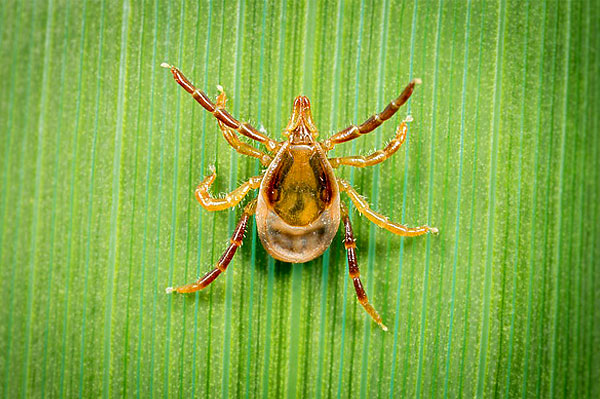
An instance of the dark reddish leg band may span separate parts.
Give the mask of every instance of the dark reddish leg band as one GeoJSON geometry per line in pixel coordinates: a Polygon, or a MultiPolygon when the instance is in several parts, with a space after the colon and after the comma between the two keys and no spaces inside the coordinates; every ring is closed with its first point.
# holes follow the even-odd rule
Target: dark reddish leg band
{"type": "Polygon", "coordinates": [[[349,217],[345,205],[342,210],[343,214],[342,219],[344,225],[345,233],[344,245],[346,246],[349,271],[349,275],[353,282],[356,294],[359,302],[376,323],[378,323],[383,330],[387,332],[387,327],[382,322],[382,318],[369,302],[368,298],[360,278],[360,272],[357,261],[356,254],[356,247],[355,240],[349,217]]]}
{"type": "Polygon", "coordinates": [[[251,214],[248,209],[254,209],[251,207],[247,207],[237,225],[231,237],[229,245],[217,263],[216,267],[207,273],[195,282],[187,285],[174,288],[167,288],[167,294],[174,291],[180,293],[191,293],[202,289],[206,287],[216,279],[219,275],[225,271],[233,258],[237,249],[241,246],[244,234],[246,230],[249,218],[251,214]]]}

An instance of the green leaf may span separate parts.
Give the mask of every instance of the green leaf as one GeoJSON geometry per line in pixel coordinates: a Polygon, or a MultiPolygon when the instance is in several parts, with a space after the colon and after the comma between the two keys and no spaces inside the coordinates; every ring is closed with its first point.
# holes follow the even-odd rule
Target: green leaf
{"type": "Polygon", "coordinates": [[[0,1],[0,135],[0,322],[0,395],[4,397],[147,396],[190,397],[600,397],[600,261],[599,9],[597,1],[424,1],[259,2],[56,0],[28,2],[0,1]],[[266,129],[273,138],[281,139],[295,95],[309,95],[321,139],[384,108],[413,77],[422,79],[408,105],[377,131],[335,149],[335,155],[364,154],[384,146],[407,113],[414,117],[404,148],[383,164],[362,170],[342,166],[337,173],[352,183],[379,212],[408,225],[432,224],[440,229],[440,235],[403,239],[373,225],[354,210],[352,214],[362,278],[371,301],[389,327],[387,334],[374,324],[359,305],[349,278],[341,233],[323,256],[307,264],[293,265],[272,260],[259,243],[254,222],[229,269],[206,290],[190,295],[165,295],[165,287],[187,283],[212,268],[224,249],[241,210],[206,213],[194,199],[194,187],[215,163],[218,176],[212,192],[227,192],[261,170],[256,160],[237,155],[224,141],[213,118],[176,84],[161,62],[174,64],[214,99],[218,83],[226,89],[232,114],[266,129]]]}

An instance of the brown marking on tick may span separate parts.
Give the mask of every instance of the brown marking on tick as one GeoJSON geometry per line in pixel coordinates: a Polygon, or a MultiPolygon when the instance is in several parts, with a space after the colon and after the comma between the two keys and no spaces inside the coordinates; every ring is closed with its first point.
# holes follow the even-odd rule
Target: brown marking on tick
{"type": "Polygon", "coordinates": [[[313,222],[330,205],[333,194],[333,187],[335,176],[327,170],[327,160],[323,153],[318,151],[317,145],[290,145],[287,149],[281,152],[276,159],[277,163],[265,180],[265,192],[268,205],[288,224],[294,226],[306,226],[313,222]]]}

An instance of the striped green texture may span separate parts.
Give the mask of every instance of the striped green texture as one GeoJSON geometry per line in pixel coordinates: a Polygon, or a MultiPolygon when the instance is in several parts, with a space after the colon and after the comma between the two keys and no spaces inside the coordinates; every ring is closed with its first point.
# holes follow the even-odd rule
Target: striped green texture
{"type": "Polygon", "coordinates": [[[0,375],[0,397],[362,397],[600,397],[600,4],[596,1],[439,0],[267,1],[222,1],[5,0],[0,2],[0,375]],[[215,193],[227,192],[261,170],[256,160],[237,155],[223,140],[214,120],[176,84],[160,62],[175,64],[214,99],[217,83],[225,86],[231,112],[281,138],[295,95],[306,94],[313,103],[313,115],[323,137],[382,109],[414,76],[423,80],[407,106],[376,132],[335,148],[335,155],[364,154],[381,147],[393,136],[396,124],[409,113],[414,117],[405,146],[384,164],[360,170],[342,166],[338,172],[367,197],[375,209],[408,225],[429,224],[439,227],[440,235],[403,239],[376,227],[352,211],[361,272],[368,294],[391,330],[384,334],[359,307],[349,280],[341,233],[323,257],[296,266],[272,260],[261,246],[252,221],[244,245],[226,272],[207,289],[194,295],[165,295],[165,287],[190,282],[211,267],[223,251],[241,210],[206,213],[193,198],[194,186],[216,165],[215,193]]]}

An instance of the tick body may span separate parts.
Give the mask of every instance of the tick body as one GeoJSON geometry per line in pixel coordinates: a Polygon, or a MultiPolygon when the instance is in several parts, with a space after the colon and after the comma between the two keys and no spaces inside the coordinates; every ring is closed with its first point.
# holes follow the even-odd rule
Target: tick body
{"type": "Polygon", "coordinates": [[[358,167],[370,166],[383,162],[398,150],[406,137],[408,117],[398,126],[395,136],[385,148],[366,156],[353,156],[328,158],[327,153],[337,145],[359,137],[372,131],[394,115],[407,100],[420,80],[415,79],[381,112],[372,116],[360,125],[352,125],[322,141],[317,141],[318,131],[311,115],[310,103],[307,97],[300,96],[295,99],[292,114],[284,133],[286,140],[280,142],[270,138],[250,125],[237,120],[225,110],[226,97],[222,90],[215,103],[204,93],[193,86],[176,67],[163,63],[163,67],[170,69],[176,81],[208,111],[214,115],[227,142],[239,153],[257,158],[266,169],[262,174],[253,177],[223,198],[213,197],[209,190],[216,177],[215,170],[200,183],[195,192],[196,198],[206,210],[213,211],[225,209],[235,206],[253,189],[259,189],[257,198],[247,204],[233,233],[228,247],[213,269],[192,284],[167,288],[167,292],[189,293],[203,289],[225,271],[241,244],[250,216],[255,215],[258,234],[265,249],[272,257],[286,262],[301,263],[309,261],[319,256],[329,247],[341,223],[344,230],[344,243],[347,253],[349,271],[359,302],[373,319],[382,329],[387,330],[380,316],[370,303],[362,283],[356,256],[356,244],[346,205],[340,200],[340,193],[345,192],[361,214],[380,227],[401,236],[414,236],[439,232],[436,228],[425,226],[411,228],[391,221],[386,217],[370,209],[369,204],[346,181],[336,178],[334,169],[343,165],[358,167]],[[240,134],[265,145],[266,153],[240,140],[240,134]]]}

